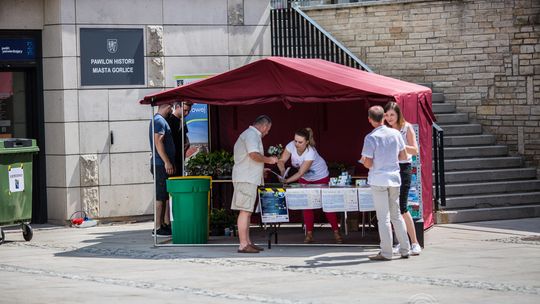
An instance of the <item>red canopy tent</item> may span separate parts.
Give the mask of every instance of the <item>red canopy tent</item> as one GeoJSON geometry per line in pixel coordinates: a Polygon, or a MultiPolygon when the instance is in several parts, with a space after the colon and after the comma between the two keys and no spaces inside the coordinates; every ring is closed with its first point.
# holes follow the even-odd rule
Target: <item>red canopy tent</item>
{"type": "Polygon", "coordinates": [[[213,119],[216,132],[212,132],[212,142],[218,142],[217,146],[231,150],[236,138],[251,122],[259,114],[268,114],[273,120],[272,132],[264,138],[265,144],[286,143],[292,139],[295,129],[307,126],[313,127],[319,152],[328,161],[345,161],[357,165],[357,171],[366,170],[355,163],[360,156],[364,136],[373,128],[367,123],[367,109],[374,104],[384,105],[387,101],[396,101],[400,106],[407,121],[419,126],[420,157],[424,174],[421,174],[424,227],[433,226],[432,181],[432,145],[431,124],[435,120],[431,108],[431,90],[423,86],[359,70],[319,59],[305,59],[270,57],[200,81],[146,96],[139,103],[144,104],[157,105],[179,101],[186,101],[227,107],[221,107],[213,112],[213,119]],[[250,107],[238,107],[250,104],[250,107]]]}

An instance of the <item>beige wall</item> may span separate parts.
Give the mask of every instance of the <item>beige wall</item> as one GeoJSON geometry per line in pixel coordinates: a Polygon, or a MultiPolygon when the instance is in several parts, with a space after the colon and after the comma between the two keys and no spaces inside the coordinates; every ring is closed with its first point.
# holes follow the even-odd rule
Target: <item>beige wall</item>
{"type": "Polygon", "coordinates": [[[138,101],[145,95],[175,86],[173,75],[221,73],[266,56],[270,56],[269,0],[207,0],[203,1],[181,0],[4,0],[0,2],[0,29],[43,29],[43,69],[48,213],[50,222],[64,222],[75,210],[84,210],[94,217],[108,217],[153,214],[153,181],[150,172],[150,147],[148,141],[148,127],[152,113],[151,107],[138,105],[138,101]],[[143,28],[145,33],[146,85],[131,87],[80,87],[80,67],[79,32],[80,27],[143,28]],[[114,145],[110,141],[110,133],[114,132],[114,145]]]}
{"type": "Polygon", "coordinates": [[[448,102],[456,104],[459,111],[468,113],[470,118],[483,124],[486,131],[497,135],[498,141],[508,145],[512,153],[522,153],[530,165],[540,166],[540,1],[471,0],[467,1],[401,1],[395,4],[373,5],[353,5],[323,9],[305,10],[308,14],[357,55],[377,73],[417,83],[433,83],[435,92],[444,92],[448,102]]]}

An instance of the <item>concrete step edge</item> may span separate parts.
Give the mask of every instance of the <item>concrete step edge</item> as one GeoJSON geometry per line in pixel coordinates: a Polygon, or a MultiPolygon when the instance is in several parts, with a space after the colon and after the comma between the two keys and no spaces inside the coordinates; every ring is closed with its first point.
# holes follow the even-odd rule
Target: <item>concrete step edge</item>
{"type": "Polygon", "coordinates": [[[489,208],[464,209],[460,210],[442,210],[436,212],[436,224],[443,224],[458,223],[491,220],[511,219],[540,217],[540,204],[533,204],[529,205],[525,205],[505,207],[489,208]]]}

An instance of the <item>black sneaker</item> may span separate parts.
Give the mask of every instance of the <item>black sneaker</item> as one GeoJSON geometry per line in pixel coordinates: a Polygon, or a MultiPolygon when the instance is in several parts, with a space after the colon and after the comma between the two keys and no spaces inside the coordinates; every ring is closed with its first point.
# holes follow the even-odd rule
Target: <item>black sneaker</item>
{"type": "Polygon", "coordinates": [[[168,235],[172,235],[172,229],[170,225],[171,224],[165,224],[161,226],[161,230],[162,228],[167,234],[168,235]]]}
{"type": "Polygon", "coordinates": [[[158,229],[156,230],[158,231],[152,230],[152,237],[157,231],[157,237],[166,237],[171,236],[172,233],[171,233],[170,229],[168,230],[164,227],[163,226],[158,229]]]}

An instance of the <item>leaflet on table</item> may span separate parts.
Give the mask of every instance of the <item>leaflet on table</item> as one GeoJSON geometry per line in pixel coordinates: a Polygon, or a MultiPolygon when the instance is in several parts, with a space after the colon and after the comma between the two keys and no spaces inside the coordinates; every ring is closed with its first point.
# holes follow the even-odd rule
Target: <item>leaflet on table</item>
{"type": "Polygon", "coordinates": [[[275,223],[288,222],[289,218],[287,206],[285,199],[285,190],[282,188],[259,188],[259,200],[261,208],[261,219],[263,223],[275,223]]]}
{"type": "Polygon", "coordinates": [[[374,203],[373,201],[371,188],[369,187],[360,187],[356,190],[358,191],[359,211],[375,211],[374,203]]]}
{"type": "Polygon", "coordinates": [[[359,210],[357,188],[322,188],[321,191],[322,207],[324,212],[334,212],[355,211],[359,210]]]}
{"type": "Polygon", "coordinates": [[[288,208],[292,210],[318,209],[322,208],[321,194],[321,190],[318,188],[288,188],[285,195],[288,208]]]}
{"type": "Polygon", "coordinates": [[[277,176],[280,182],[283,182],[286,178],[290,169],[290,167],[287,167],[283,175],[281,175],[276,172],[272,170],[268,170],[272,173],[277,176]]]}

